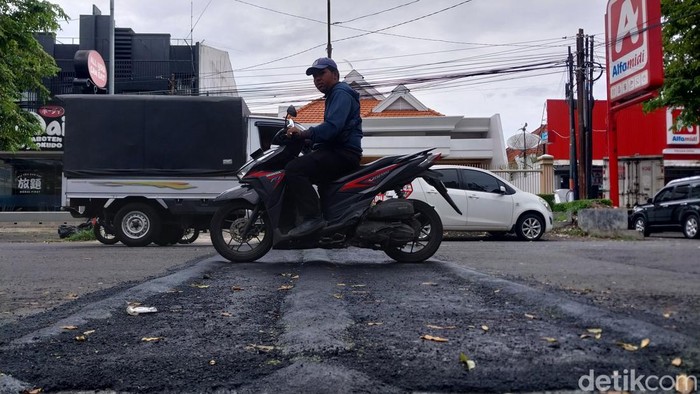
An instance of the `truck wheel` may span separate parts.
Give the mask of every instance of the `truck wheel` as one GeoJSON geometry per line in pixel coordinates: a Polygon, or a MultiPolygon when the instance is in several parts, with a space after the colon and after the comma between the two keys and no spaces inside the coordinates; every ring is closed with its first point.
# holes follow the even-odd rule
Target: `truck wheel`
{"type": "Polygon", "coordinates": [[[126,245],[134,247],[141,246],[145,246],[151,243],[156,235],[160,233],[161,223],[160,217],[155,209],[149,205],[144,203],[132,203],[126,205],[117,211],[114,222],[116,234],[120,241],[126,245]]]}

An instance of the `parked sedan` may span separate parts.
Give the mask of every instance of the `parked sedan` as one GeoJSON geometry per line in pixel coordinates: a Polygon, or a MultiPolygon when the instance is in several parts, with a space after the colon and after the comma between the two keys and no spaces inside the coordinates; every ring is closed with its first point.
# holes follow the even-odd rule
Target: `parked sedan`
{"type": "Polygon", "coordinates": [[[491,172],[477,168],[453,165],[437,165],[430,168],[443,175],[442,180],[446,186],[449,194],[461,211],[461,215],[454,211],[435,189],[420,177],[411,183],[412,191],[408,198],[425,201],[434,207],[442,219],[444,230],[488,232],[495,236],[499,236],[514,232],[522,240],[532,241],[540,239],[544,233],[551,230],[553,226],[553,216],[551,208],[547,202],[539,196],[523,191],[491,172]]]}
{"type": "Polygon", "coordinates": [[[700,175],[671,181],[652,198],[648,199],[646,204],[635,206],[630,217],[630,222],[635,229],[646,237],[652,232],[665,231],[682,231],[686,238],[700,238],[700,175]]]}

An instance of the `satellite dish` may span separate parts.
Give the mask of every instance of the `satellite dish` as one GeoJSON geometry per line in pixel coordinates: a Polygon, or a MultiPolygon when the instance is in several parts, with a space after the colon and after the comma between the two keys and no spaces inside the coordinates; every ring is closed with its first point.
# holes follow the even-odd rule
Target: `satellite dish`
{"type": "Polygon", "coordinates": [[[541,139],[538,135],[529,133],[518,133],[508,138],[506,142],[508,147],[512,149],[520,150],[524,150],[534,148],[539,145],[541,139]]]}

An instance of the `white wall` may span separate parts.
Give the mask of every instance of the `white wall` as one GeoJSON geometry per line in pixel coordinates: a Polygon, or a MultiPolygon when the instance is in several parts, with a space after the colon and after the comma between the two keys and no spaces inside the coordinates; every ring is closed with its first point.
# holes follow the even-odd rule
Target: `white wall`
{"type": "Polygon", "coordinates": [[[228,52],[220,50],[205,45],[199,44],[199,83],[200,95],[205,95],[207,94],[219,96],[229,96],[238,97],[237,89],[229,57],[228,52]]]}

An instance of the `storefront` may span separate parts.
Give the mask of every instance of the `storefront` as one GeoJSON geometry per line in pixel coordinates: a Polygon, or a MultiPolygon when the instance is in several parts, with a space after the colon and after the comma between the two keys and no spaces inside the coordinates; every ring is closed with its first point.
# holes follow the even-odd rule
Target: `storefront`
{"type": "Polygon", "coordinates": [[[0,211],[53,211],[60,210],[61,198],[62,157],[63,153],[64,119],[63,108],[55,105],[47,105],[39,108],[37,116],[45,132],[33,138],[39,150],[32,150],[28,149],[15,152],[0,152],[0,211]]]}

